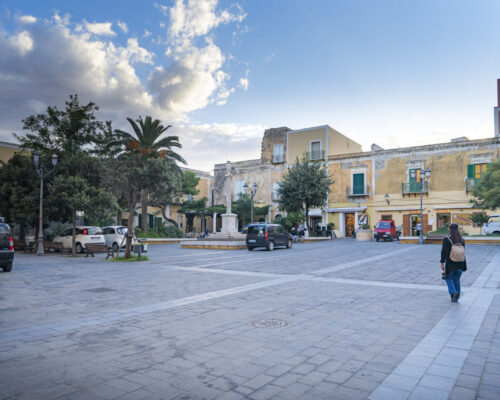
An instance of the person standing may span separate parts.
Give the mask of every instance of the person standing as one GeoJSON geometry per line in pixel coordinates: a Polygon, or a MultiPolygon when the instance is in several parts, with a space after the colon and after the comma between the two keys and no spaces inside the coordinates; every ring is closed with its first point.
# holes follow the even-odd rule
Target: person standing
{"type": "Polygon", "coordinates": [[[444,238],[442,243],[441,260],[440,260],[443,277],[446,281],[451,299],[452,302],[457,302],[460,296],[460,280],[462,272],[467,270],[465,256],[465,243],[459,231],[457,224],[453,223],[449,225],[449,235],[444,238]]]}

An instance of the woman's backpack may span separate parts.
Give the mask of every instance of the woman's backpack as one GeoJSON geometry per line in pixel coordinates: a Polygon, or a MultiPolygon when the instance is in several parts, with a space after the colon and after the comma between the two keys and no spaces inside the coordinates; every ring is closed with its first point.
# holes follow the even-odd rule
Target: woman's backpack
{"type": "Polygon", "coordinates": [[[452,245],[449,257],[450,260],[456,262],[464,262],[465,260],[465,247],[461,244],[463,243],[453,243],[449,236],[448,239],[452,245]]]}

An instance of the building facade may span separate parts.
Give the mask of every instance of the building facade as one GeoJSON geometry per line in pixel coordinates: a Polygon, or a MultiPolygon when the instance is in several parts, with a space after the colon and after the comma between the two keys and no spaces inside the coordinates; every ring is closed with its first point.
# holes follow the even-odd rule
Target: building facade
{"type": "MultiPolygon", "coordinates": [[[[394,219],[406,236],[417,236],[421,226],[425,233],[453,222],[459,224],[465,232],[472,234],[480,233],[480,229],[472,224],[469,218],[472,214],[484,211],[473,208],[471,190],[484,174],[491,162],[500,158],[500,137],[476,140],[457,138],[448,143],[393,149],[384,149],[374,144],[369,152],[362,152],[360,145],[329,126],[324,126],[295,130],[284,127],[265,130],[260,159],[234,162],[231,179],[233,202],[243,192],[245,183],[249,186],[258,184],[255,205],[270,205],[266,220],[270,221],[280,214],[278,189],[279,184],[290,165],[298,158],[305,156],[308,160],[324,163],[332,183],[323,209],[310,210],[308,225],[313,228],[333,223],[338,237],[350,236],[362,226],[372,226],[381,219],[394,219]],[[422,183],[423,215],[420,222],[420,175],[427,168],[432,171],[428,183],[422,183]]],[[[214,170],[214,204],[223,204],[225,198],[226,164],[216,164],[214,170]]]]}

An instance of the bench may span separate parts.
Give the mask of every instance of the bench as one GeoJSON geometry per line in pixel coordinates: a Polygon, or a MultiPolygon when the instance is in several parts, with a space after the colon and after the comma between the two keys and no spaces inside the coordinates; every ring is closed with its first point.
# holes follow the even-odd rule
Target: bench
{"type": "Polygon", "coordinates": [[[107,254],[106,259],[107,260],[110,256],[113,257],[113,250],[109,248],[106,244],[88,244],[85,246],[86,252],[86,259],[90,254],[93,258],[94,257],[94,253],[105,253],[107,254]]]}
{"type": "Polygon", "coordinates": [[[57,242],[45,241],[43,243],[44,249],[45,251],[49,251],[49,253],[52,249],[54,252],[63,250],[63,246],[62,243],[57,242]]]}

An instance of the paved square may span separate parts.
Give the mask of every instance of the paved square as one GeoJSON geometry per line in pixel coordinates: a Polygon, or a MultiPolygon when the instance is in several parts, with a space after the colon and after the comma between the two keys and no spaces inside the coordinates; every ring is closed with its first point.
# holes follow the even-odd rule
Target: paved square
{"type": "Polygon", "coordinates": [[[291,250],[259,251],[219,251],[180,249],[177,245],[150,246],[149,263],[116,263],[104,261],[103,256],[90,259],[53,255],[41,257],[17,254],[12,273],[0,273],[0,399],[294,399],[500,399],[500,246],[471,246],[467,247],[468,270],[463,276],[463,293],[458,304],[451,303],[439,270],[440,246],[366,242],[344,239],[320,243],[295,245],[291,250]]]}

